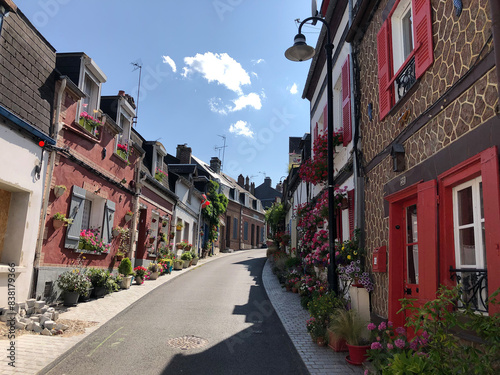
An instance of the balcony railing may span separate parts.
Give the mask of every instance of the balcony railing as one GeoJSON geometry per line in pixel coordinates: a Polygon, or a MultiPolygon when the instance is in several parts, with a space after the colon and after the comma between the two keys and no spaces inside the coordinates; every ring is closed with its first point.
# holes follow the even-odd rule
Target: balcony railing
{"type": "Polygon", "coordinates": [[[411,88],[416,82],[415,65],[415,58],[416,57],[412,56],[405,66],[394,80],[396,88],[397,97],[397,101],[405,95],[411,88]]]}
{"type": "Polygon", "coordinates": [[[488,311],[487,303],[488,295],[488,288],[487,269],[453,269],[450,265],[450,279],[456,281],[461,284],[461,297],[459,303],[459,307],[469,307],[473,310],[478,312],[487,313],[488,311]]]}

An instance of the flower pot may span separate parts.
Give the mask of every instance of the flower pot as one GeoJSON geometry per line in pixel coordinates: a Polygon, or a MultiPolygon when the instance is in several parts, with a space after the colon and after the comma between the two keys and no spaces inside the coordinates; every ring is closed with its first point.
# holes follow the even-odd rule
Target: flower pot
{"type": "Polygon", "coordinates": [[[125,222],[129,222],[132,218],[132,216],[130,215],[125,215],[124,220],[125,218],[125,222]]]}
{"type": "Polygon", "coordinates": [[[292,287],[292,292],[294,293],[298,293],[298,288],[292,287]]]}
{"type": "Polygon", "coordinates": [[[149,276],[149,279],[152,280],[157,280],[158,276],[159,276],[159,272],[151,272],[149,276]]]}
{"type": "Polygon", "coordinates": [[[177,225],[176,228],[177,231],[181,231],[183,227],[184,226],[177,225]]]}
{"type": "Polygon", "coordinates": [[[93,296],[96,298],[100,298],[104,297],[107,293],[107,288],[105,287],[99,286],[101,287],[94,287],[93,292],[93,296]]]}
{"type": "Polygon", "coordinates": [[[77,304],[80,294],[77,292],[65,292],[64,295],[64,306],[74,306],[77,304]]]}
{"type": "Polygon", "coordinates": [[[123,255],[115,255],[116,261],[121,261],[123,259],[123,255]]]}
{"type": "Polygon", "coordinates": [[[116,229],[112,229],[112,235],[113,237],[117,237],[118,236],[120,232],[116,229]]]}
{"type": "Polygon", "coordinates": [[[190,261],[188,260],[184,260],[183,263],[183,268],[188,268],[189,266],[190,261]]]}
{"type": "Polygon", "coordinates": [[[327,345],[326,339],[323,337],[318,337],[316,340],[316,341],[318,345],[318,346],[323,347],[327,345]]]}
{"type": "Polygon", "coordinates": [[[172,265],[168,267],[167,274],[171,274],[173,267],[173,265],[172,265]]]}
{"type": "Polygon", "coordinates": [[[63,220],[53,219],[53,225],[54,229],[58,229],[64,225],[64,221],[63,220]]]}
{"type": "Polygon", "coordinates": [[[367,358],[367,351],[371,347],[368,345],[359,346],[355,346],[347,344],[348,349],[349,351],[349,355],[345,357],[347,362],[353,365],[362,365],[362,364],[367,358]]]}
{"type": "Polygon", "coordinates": [[[54,194],[56,198],[58,198],[62,196],[66,190],[66,189],[62,187],[57,186],[53,188],[54,194]]]}
{"type": "Polygon", "coordinates": [[[85,302],[90,300],[93,289],[94,288],[90,288],[87,293],[88,294],[81,294],[79,298],[79,302],[85,302]]]}
{"type": "Polygon", "coordinates": [[[188,267],[191,267],[193,264],[193,260],[190,260],[189,263],[188,267]]]}
{"type": "Polygon", "coordinates": [[[124,276],[121,283],[121,289],[129,289],[131,285],[132,280],[132,276],[124,276]]]}
{"type": "Polygon", "coordinates": [[[143,283],[143,278],[139,276],[136,276],[135,279],[137,285],[142,285],[143,283]]]}
{"type": "Polygon", "coordinates": [[[174,263],[174,269],[177,270],[182,270],[183,268],[183,261],[177,261],[175,262],[174,263]]]}
{"type": "Polygon", "coordinates": [[[197,264],[199,260],[199,258],[193,258],[192,263],[193,266],[197,264]]]}
{"type": "Polygon", "coordinates": [[[152,244],[155,242],[155,237],[150,237],[149,239],[149,243],[152,244]]]}
{"type": "Polygon", "coordinates": [[[328,330],[328,344],[329,348],[330,348],[336,352],[347,352],[348,350],[345,340],[337,336],[334,332],[329,329],[328,330]]]}

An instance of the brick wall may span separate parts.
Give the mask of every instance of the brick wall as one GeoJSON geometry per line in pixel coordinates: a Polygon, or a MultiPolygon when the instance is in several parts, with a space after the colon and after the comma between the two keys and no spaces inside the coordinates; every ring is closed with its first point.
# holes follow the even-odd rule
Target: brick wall
{"type": "Polygon", "coordinates": [[[50,129],[52,109],[54,104],[55,60],[55,50],[36,30],[18,8],[17,12],[12,12],[4,19],[0,36],[0,104],[31,125],[48,134],[50,129]]]}

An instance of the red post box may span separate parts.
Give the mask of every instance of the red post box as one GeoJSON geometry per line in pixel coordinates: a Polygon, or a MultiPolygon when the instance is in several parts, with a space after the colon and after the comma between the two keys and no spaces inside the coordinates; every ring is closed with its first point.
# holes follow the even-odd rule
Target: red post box
{"type": "Polygon", "coordinates": [[[374,249],[373,253],[372,268],[373,272],[387,272],[386,257],[386,246],[382,246],[374,249]]]}

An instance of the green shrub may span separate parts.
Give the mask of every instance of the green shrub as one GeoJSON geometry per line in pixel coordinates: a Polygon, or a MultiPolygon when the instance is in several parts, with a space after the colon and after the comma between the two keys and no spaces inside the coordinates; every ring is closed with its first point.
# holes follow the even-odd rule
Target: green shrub
{"type": "Polygon", "coordinates": [[[285,260],[285,267],[288,269],[292,269],[297,267],[301,265],[301,261],[299,258],[295,257],[291,257],[285,260]]]}
{"type": "Polygon", "coordinates": [[[123,258],[118,268],[118,272],[123,275],[125,276],[132,275],[133,273],[133,268],[131,262],[129,258],[123,258]]]}

